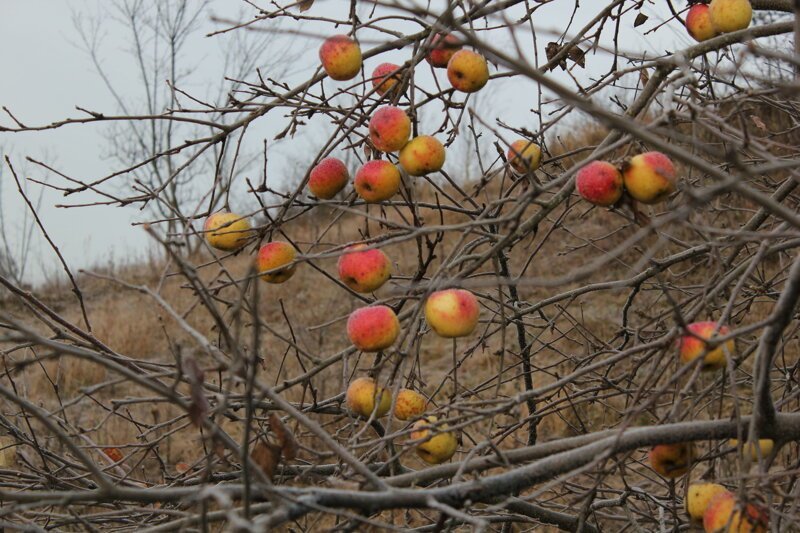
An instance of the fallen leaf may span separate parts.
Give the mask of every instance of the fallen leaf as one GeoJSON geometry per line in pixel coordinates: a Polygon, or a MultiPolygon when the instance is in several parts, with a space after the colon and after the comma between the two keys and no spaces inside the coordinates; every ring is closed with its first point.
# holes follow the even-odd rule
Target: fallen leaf
{"type": "Polygon", "coordinates": [[[281,447],[275,444],[267,442],[260,438],[253,448],[251,452],[250,456],[254,463],[258,465],[267,477],[272,480],[281,456],[281,447]]]}
{"type": "Polygon", "coordinates": [[[182,474],[190,470],[191,468],[189,464],[185,462],[180,462],[175,464],[175,469],[177,473],[182,474]]]}

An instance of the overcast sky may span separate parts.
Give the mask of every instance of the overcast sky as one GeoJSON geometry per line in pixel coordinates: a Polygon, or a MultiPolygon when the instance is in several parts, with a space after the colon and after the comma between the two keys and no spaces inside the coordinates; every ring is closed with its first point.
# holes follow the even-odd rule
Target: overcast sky
{"type": "MultiPolygon", "coordinates": [[[[117,104],[95,69],[75,29],[74,16],[85,25],[97,19],[104,39],[100,58],[116,90],[133,109],[140,111],[143,100],[130,53],[130,33],[109,15],[111,0],[0,0],[0,105],[8,107],[25,125],[42,124],[79,115],[75,105],[112,115],[120,112],[117,104]]],[[[78,269],[113,261],[117,263],[143,258],[150,244],[142,229],[131,224],[153,218],[135,208],[99,207],[68,209],[55,207],[61,203],[87,203],[96,199],[90,194],[66,198],[53,191],[45,191],[39,215],[53,240],[59,246],[71,268],[78,269]]],[[[118,162],[110,158],[109,127],[101,125],[82,125],[47,132],[0,135],[0,147],[27,176],[64,185],[61,180],[24,161],[25,155],[42,160],[68,175],[84,180],[96,179],[120,167],[118,162]]],[[[233,19],[250,8],[236,0],[216,0],[200,22],[201,27],[191,39],[186,62],[189,75],[183,89],[206,98],[217,94],[223,69],[223,51],[233,37],[204,37],[207,32],[222,27],[210,19],[211,13],[233,19]]],[[[304,24],[301,29],[307,35],[284,39],[265,51],[261,66],[281,67],[281,75],[290,83],[302,82],[318,65],[317,50],[320,40],[312,35],[342,32],[330,26],[304,24]],[[287,46],[297,54],[297,60],[288,65],[275,64],[275,59],[287,54],[287,46]]],[[[675,22],[647,36],[642,34],[667,17],[662,1],[647,4],[643,10],[651,18],[642,28],[625,27],[620,41],[627,50],[656,54],[690,42],[675,22]]],[[[534,107],[532,85],[509,79],[493,82],[489,104],[493,117],[513,125],[535,129],[536,124],[523,124],[525,114],[519,112],[534,107]]],[[[270,162],[271,179],[296,180],[305,143],[324,142],[324,126],[315,130],[312,123],[297,139],[287,139],[270,162]]],[[[2,171],[2,212],[7,235],[14,246],[20,243],[24,206],[5,167],[2,171]]],[[[558,0],[542,9],[534,20],[538,32],[562,31],[575,0],[558,0]]],[[[41,240],[37,240],[26,277],[29,282],[40,282],[45,274],[56,275],[59,269],[54,255],[41,240]]],[[[273,113],[247,133],[252,148],[284,128],[283,113],[273,113]]],[[[315,14],[341,17],[349,4],[348,0],[316,0],[315,14]]],[[[607,4],[603,0],[583,1],[573,27],[577,29],[607,4]]],[[[409,58],[409,50],[393,51],[366,63],[367,73],[381,61],[401,63],[409,58]]],[[[592,68],[604,67],[609,57],[599,57],[590,61],[590,70],[578,74],[589,77],[592,68]]],[[[32,183],[27,186],[34,200],[41,187],[32,183]]],[[[12,126],[11,119],[5,114],[0,115],[1,125],[12,126]]],[[[395,27],[400,31],[418,31],[419,26],[395,27]]],[[[544,59],[543,48],[549,39],[542,34],[540,56],[544,59]]],[[[379,39],[379,34],[372,32],[362,38],[379,39]]],[[[120,191],[126,182],[117,181],[120,191]]]]}

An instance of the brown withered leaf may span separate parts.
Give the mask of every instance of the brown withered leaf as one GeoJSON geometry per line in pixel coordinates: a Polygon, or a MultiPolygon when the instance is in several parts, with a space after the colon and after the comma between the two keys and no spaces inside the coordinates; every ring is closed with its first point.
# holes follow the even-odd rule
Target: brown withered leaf
{"type": "Polygon", "coordinates": [[[113,461],[116,462],[122,461],[124,457],[122,453],[118,448],[114,447],[108,447],[102,449],[103,453],[113,461]]]}
{"type": "MultiPolygon", "coordinates": [[[[555,42],[549,42],[545,49],[546,56],[549,62],[558,54],[560,50],[560,46],[555,42]]],[[[562,59],[556,64],[564,70],[567,68],[566,60],[562,59]]],[[[557,65],[553,65],[550,70],[554,70],[557,65]]]]}
{"type": "Polygon", "coordinates": [[[753,122],[757,128],[766,133],[768,132],[768,129],[765,123],[756,115],[751,115],[750,117],[753,122]]]}
{"type": "Polygon", "coordinates": [[[250,456],[254,463],[258,465],[267,477],[272,481],[276,469],[279,463],[281,456],[281,447],[276,444],[270,443],[260,438],[252,450],[250,456]]]}
{"type": "Polygon", "coordinates": [[[298,444],[291,430],[287,427],[276,413],[271,413],[269,418],[270,428],[275,435],[280,447],[281,452],[286,460],[292,460],[296,457],[298,449],[298,444]]]}
{"type": "Polygon", "coordinates": [[[191,401],[188,411],[189,417],[192,423],[197,427],[201,427],[203,420],[207,417],[209,410],[209,406],[208,401],[203,390],[204,374],[193,357],[186,357],[184,360],[183,370],[190,385],[190,395],[191,401]]]}
{"type": "Polygon", "coordinates": [[[639,12],[636,17],[633,24],[634,27],[637,27],[643,24],[648,20],[648,16],[643,14],[644,13],[639,12]]]}
{"type": "Polygon", "coordinates": [[[649,74],[647,70],[646,69],[642,69],[641,71],[640,69],[639,75],[642,86],[646,86],[649,81],[649,74]]]}
{"type": "Polygon", "coordinates": [[[304,12],[310,9],[314,3],[314,0],[301,0],[298,4],[299,10],[300,12],[304,12]]]}
{"type": "Polygon", "coordinates": [[[585,68],[585,51],[576,46],[572,46],[574,47],[570,48],[567,55],[571,60],[582,68],[585,68]]]}

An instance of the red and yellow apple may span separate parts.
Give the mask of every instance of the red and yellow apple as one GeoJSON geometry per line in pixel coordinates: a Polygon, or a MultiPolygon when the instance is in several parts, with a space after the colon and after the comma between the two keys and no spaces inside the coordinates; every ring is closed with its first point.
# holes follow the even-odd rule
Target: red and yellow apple
{"type": "Polygon", "coordinates": [[[623,179],[626,190],[631,197],[645,204],[655,204],[664,200],[676,190],[677,178],[673,163],[667,156],[659,152],[653,151],[640,154],[633,157],[623,165],[623,179]]]}
{"type": "Polygon", "coordinates": [[[369,130],[370,140],[375,148],[383,152],[395,152],[400,150],[408,143],[411,132],[411,122],[407,114],[401,109],[395,106],[383,106],[374,113],[369,122],[369,130]]]}
{"type": "Polygon", "coordinates": [[[453,35],[440,33],[434,36],[431,42],[431,49],[425,59],[435,68],[447,68],[449,60],[457,51],[461,49],[461,43],[459,39],[453,35]]]}
{"type": "Polygon", "coordinates": [[[651,466],[657,473],[667,478],[676,478],[681,476],[688,472],[690,466],[693,458],[692,443],[675,443],[673,444],[660,444],[653,447],[649,453],[649,458],[651,466]]]}
{"type": "Polygon", "coordinates": [[[247,218],[237,214],[225,212],[219,212],[211,215],[207,218],[204,224],[205,237],[210,246],[223,251],[236,251],[246,244],[247,240],[252,236],[251,226],[247,218]]]}
{"type": "Polygon", "coordinates": [[[726,491],[718,494],[711,499],[703,515],[703,526],[706,533],[720,533],[724,532],[739,533],[767,533],[769,526],[769,515],[766,509],[754,504],[739,501],[733,493],[726,491]]]}
{"type": "Polygon", "coordinates": [[[439,336],[450,338],[467,336],[476,328],[480,313],[480,308],[475,295],[465,289],[447,289],[432,293],[428,298],[425,305],[425,316],[428,324],[439,336]]]}
{"type": "Polygon", "coordinates": [[[721,345],[711,349],[706,341],[710,341],[717,335],[727,335],[731,331],[725,326],[720,326],[718,334],[714,334],[718,323],[711,321],[690,323],[686,329],[694,335],[683,335],[679,341],[679,353],[680,361],[684,364],[688,364],[699,357],[703,356],[702,370],[707,371],[713,371],[726,367],[726,353],[732,356],[735,346],[734,340],[730,339],[721,345]]]}
{"type": "Polygon", "coordinates": [[[361,69],[362,61],[362,56],[360,47],[354,40],[345,35],[335,35],[326,39],[321,46],[319,50],[319,58],[326,73],[332,80],[343,81],[349,80],[355,77],[361,69]]]}
{"type": "Polygon", "coordinates": [[[308,186],[311,193],[318,198],[323,199],[331,199],[343,189],[349,181],[350,177],[348,170],[344,163],[338,159],[332,157],[323,159],[313,168],[309,175],[308,186]]]}
{"type": "Polygon", "coordinates": [[[375,418],[384,416],[389,411],[391,404],[391,396],[389,392],[383,388],[379,388],[374,379],[363,377],[353,380],[350,384],[346,392],[346,405],[351,412],[362,417],[369,418],[375,410],[375,418]]]}
{"type": "Polygon", "coordinates": [[[372,84],[378,94],[383,95],[395,88],[401,80],[401,76],[399,70],[401,66],[391,63],[382,63],[374,69],[372,76],[372,84]]]}
{"type": "Polygon", "coordinates": [[[746,28],[750,25],[752,18],[752,6],[749,0],[712,0],[709,6],[709,14],[712,25],[718,33],[726,33],[741,30],[746,28]]]}
{"type": "Polygon", "coordinates": [[[395,402],[394,416],[399,420],[405,421],[419,416],[426,411],[427,401],[424,396],[417,392],[409,389],[401,389],[399,392],[395,402]]]}
{"type": "Polygon", "coordinates": [[[401,184],[401,176],[397,167],[389,161],[383,160],[371,160],[366,163],[357,171],[354,182],[354,187],[358,196],[368,203],[376,203],[390,199],[393,196],[399,191],[401,184]]]}
{"type": "Polygon", "coordinates": [[[620,199],[624,191],[622,173],[612,164],[605,161],[594,161],[580,169],[576,176],[576,189],[582,198],[595,205],[606,207],[613,205],[620,199]]]}
{"type": "Polygon", "coordinates": [[[518,173],[523,174],[534,171],[540,166],[542,152],[540,146],[533,142],[526,139],[518,139],[511,144],[507,153],[508,162],[512,169],[518,173]]]}
{"type": "Polygon", "coordinates": [[[400,166],[411,176],[420,176],[441,170],[444,164],[446,155],[444,146],[435,137],[424,135],[416,137],[410,141],[400,150],[399,159],[400,166]]]}
{"type": "Polygon", "coordinates": [[[702,520],[704,513],[712,499],[717,495],[724,492],[728,492],[724,486],[714,483],[692,483],[688,488],[686,498],[684,503],[687,514],[694,520],[702,520]]]}
{"type": "Polygon", "coordinates": [[[477,91],[484,87],[487,83],[489,78],[489,73],[487,61],[483,56],[470,50],[460,50],[455,52],[448,62],[447,67],[447,75],[452,87],[458,91],[468,93],[472,93],[477,91]]]}
{"type": "Polygon", "coordinates": [[[715,37],[718,33],[711,20],[709,6],[704,3],[699,3],[692,6],[689,10],[687,14],[685,23],[687,31],[696,41],[701,42],[715,37]]]}
{"type": "Polygon", "coordinates": [[[391,262],[385,253],[379,249],[369,249],[363,244],[358,244],[347,248],[344,254],[338,259],[338,271],[339,279],[354,291],[361,293],[369,293],[378,289],[390,278],[392,270],[391,262]]]}
{"type": "Polygon", "coordinates": [[[452,431],[448,431],[449,427],[444,423],[436,427],[432,426],[439,420],[436,416],[429,416],[418,421],[412,426],[414,430],[409,437],[413,440],[427,439],[417,444],[416,453],[426,462],[430,464],[440,464],[450,459],[455,453],[457,449],[458,443],[456,435],[452,431]]]}
{"type": "Polygon", "coordinates": [[[381,305],[375,305],[361,308],[352,312],[347,321],[347,333],[350,340],[358,349],[364,352],[378,352],[391,346],[399,335],[400,327],[399,321],[393,310],[387,306],[381,305]]]}
{"type": "Polygon", "coordinates": [[[277,284],[285,282],[293,276],[296,270],[296,263],[294,263],[297,253],[296,249],[289,243],[282,241],[274,241],[263,245],[259,250],[257,257],[257,269],[260,274],[261,279],[269,283],[277,284]]]}

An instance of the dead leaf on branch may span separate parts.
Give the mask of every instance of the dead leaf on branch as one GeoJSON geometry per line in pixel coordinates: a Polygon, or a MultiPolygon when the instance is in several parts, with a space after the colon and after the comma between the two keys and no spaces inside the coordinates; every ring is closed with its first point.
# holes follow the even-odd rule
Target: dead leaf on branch
{"type": "Polygon", "coordinates": [[[301,0],[298,4],[299,10],[301,13],[306,11],[310,9],[314,3],[315,0],[301,0]]]}
{"type": "MultiPolygon", "coordinates": [[[[582,68],[585,68],[585,57],[586,51],[576,46],[572,46],[567,50],[566,57],[561,59],[557,64],[563,70],[567,70],[567,58],[571,60],[576,64],[582,68]]],[[[548,62],[553,60],[560,52],[564,47],[555,42],[549,42],[545,48],[545,52],[548,62]]],[[[549,70],[554,70],[557,65],[553,65],[549,70]]]]}
{"type": "Polygon", "coordinates": [[[766,125],[759,117],[755,115],[751,115],[750,117],[752,121],[758,129],[765,133],[768,133],[768,129],[766,125]]]}
{"type": "Polygon", "coordinates": [[[252,450],[250,456],[253,461],[264,473],[272,481],[276,469],[279,463],[281,456],[281,447],[276,444],[268,442],[263,439],[259,439],[252,450]]]}
{"type": "Polygon", "coordinates": [[[633,24],[634,27],[637,27],[643,24],[647,21],[649,17],[640,12],[639,12],[636,17],[633,24]]]}
{"type": "Polygon", "coordinates": [[[204,378],[204,374],[193,357],[188,357],[184,359],[183,371],[190,385],[190,395],[191,401],[188,411],[189,417],[192,423],[197,427],[202,427],[203,420],[208,416],[209,408],[209,404],[203,389],[204,378]]]}
{"type": "Polygon", "coordinates": [[[276,438],[280,449],[284,457],[287,461],[292,460],[296,457],[298,449],[298,444],[291,430],[287,427],[276,413],[271,413],[269,419],[270,427],[276,438]]]}

